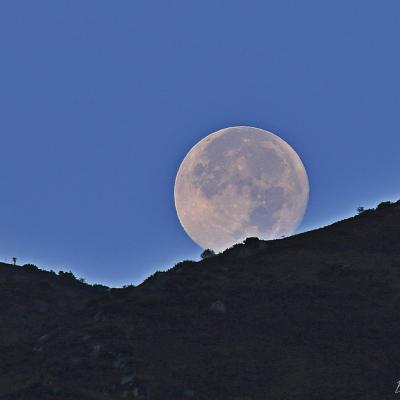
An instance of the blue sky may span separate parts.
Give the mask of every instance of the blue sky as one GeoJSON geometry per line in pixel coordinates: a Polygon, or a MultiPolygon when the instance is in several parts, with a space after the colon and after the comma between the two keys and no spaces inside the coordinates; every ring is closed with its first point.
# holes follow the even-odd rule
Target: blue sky
{"type": "Polygon", "coordinates": [[[33,262],[46,268],[70,270],[90,281],[114,285],[137,283],[157,269],[165,269],[182,259],[196,259],[201,251],[183,231],[176,216],[173,199],[173,184],[180,161],[195,143],[213,131],[232,125],[251,125],[272,131],[288,142],[300,155],[308,171],[310,182],[310,202],[301,230],[311,229],[353,214],[358,205],[371,206],[381,201],[399,197],[400,55],[400,2],[392,0],[381,3],[370,1],[238,1],[234,0],[168,1],[3,0],[0,5],[0,179],[2,191],[0,198],[0,260],[9,260],[16,255],[21,262],[33,262]]]}

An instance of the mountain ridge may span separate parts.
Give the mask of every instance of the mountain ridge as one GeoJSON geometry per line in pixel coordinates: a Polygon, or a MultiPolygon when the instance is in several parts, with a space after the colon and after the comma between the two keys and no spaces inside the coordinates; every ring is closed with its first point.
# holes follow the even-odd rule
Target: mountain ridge
{"type": "Polygon", "coordinates": [[[138,286],[118,289],[87,285],[64,273],[59,276],[30,266],[23,268],[0,263],[0,298],[3,305],[0,315],[0,400],[61,399],[170,399],[252,400],[279,399],[388,399],[394,396],[395,384],[400,376],[400,352],[398,348],[400,292],[400,202],[392,203],[384,202],[374,210],[365,210],[358,215],[319,229],[272,241],[247,240],[217,255],[198,262],[184,261],[167,271],[155,273],[138,286]]]}

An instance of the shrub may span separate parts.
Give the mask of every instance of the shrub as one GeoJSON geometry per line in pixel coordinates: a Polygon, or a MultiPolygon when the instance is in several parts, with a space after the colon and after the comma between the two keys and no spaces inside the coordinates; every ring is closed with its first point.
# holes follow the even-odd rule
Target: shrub
{"type": "Polygon", "coordinates": [[[246,245],[251,246],[258,246],[260,241],[259,238],[255,237],[249,237],[245,239],[243,243],[246,245]]]}
{"type": "Polygon", "coordinates": [[[203,259],[203,260],[207,258],[213,257],[215,256],[215,252],[213,250],[209,249],[205,249],[201,254],[201,259],[203,259]]]}
{"type": "Polygon", "coordinates": [[[377,206],[377,210],[381,210],[386,209],[389,207],[390,207],[391,203],[390,201],[385,201],[387,202],[382,202],[377,206]]]}
{"type": "Polygon", "coordinates": [[[69,272],[59,271],[59,274],[58,274],[60,278],[71,281],[78,281],[78,280],[72,272],[70,270],[69,272]]]}
{"type": "Polygon", "coordinates": [[[93,284],[92,287],[97,289],[102,290],[108,289],[108,287],[104,285],[100,284],[93,284]]]}
{"type": "Polygon", "coordinates": [[[123,285],[122,288],[125,289],[131,289],[135,287],[133,284],[125,284],[127,285],[123,285]]]}
{"type": "Polygon", "coordinates": [[[177,267],[181,267],[187,265],[196,264],[196,261],[190,260],[185,260],[181,261],[175,264],[173,268],[170,269],[172,269],[177,267]]]}
{"type": "Polygon", "coordinates": [[[29,264],[25,264],[24,263],[23,268],[33,271],[35,271],[39,270],[39,269],[36,265],[28,263],[29,264]]]}
{"type": "Polygon", "coordinates": [[[154,280],[155,279],[161,274],[164,272],[162,271],[158,270],[152,274],[145,279],[141,284],[147,283],[154,280]]]}

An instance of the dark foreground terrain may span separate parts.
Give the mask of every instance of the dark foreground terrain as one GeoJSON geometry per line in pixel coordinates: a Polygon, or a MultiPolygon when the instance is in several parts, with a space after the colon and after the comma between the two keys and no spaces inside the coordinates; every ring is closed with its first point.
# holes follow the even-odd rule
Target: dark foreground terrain
{"type": "Polygon", "coordinates": [[[32,266],[18,267],[0,263],[0,400],[70,400],[142,399],[155,400],[250,400],[395,399],[396,382],[400,379],[400,202],[393,204],[384,203],[377,208],[325,228],[281,240],[267,242],[250,240],[219,255],[200,262],[182,262],[168,272],[156,273],[139,286],[119,289],[85,285],[68,274],[58,275],[36,269],[32,266]]]}

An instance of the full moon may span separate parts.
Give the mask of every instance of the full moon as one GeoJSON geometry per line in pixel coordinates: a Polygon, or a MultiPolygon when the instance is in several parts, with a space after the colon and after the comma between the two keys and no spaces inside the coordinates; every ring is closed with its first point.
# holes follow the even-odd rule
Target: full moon
{"type": "Polygon", "coordinates": [[[187,234],[201,247],[221,251],[248,237],[258,237],[262,239],[271,239],[292,234],[303,219],[309,196],[309,183],[305,168],[300,158],[290,145],[276,135],[261,129],[245,126],[224,128],[207,136],[191,149],[182,162],[177,173],[174,190],[175,204],[179,220],[187,234]]]}

